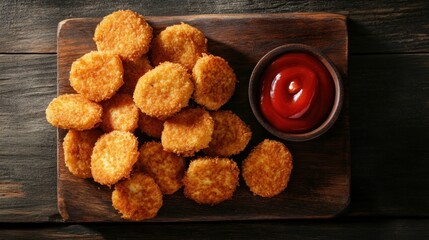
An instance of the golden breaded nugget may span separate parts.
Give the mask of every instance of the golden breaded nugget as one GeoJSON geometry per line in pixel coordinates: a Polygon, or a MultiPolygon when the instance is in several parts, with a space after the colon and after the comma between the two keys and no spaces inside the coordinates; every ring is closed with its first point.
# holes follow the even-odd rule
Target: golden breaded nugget
{"type": "Polygon", "coordinates": [[[115,130],[100,137],[95,144],[91,157],[91,171],[94,181],[104,185],[108,185],[109,186],[124,178],[128,178],[134,165],[138,158],[138,142],[136,137],[131,132],[119,131],[115,130]]]}
{"type": "Polygon", "coordinates": [[[135,60],[148,52],[152,38],[153,28],[145,21],[144,17],[130,10],[120,10],[110,14],[110,15],[105,16],[95,29],[94,40],[99,51],[110,51],[120,56],[124,60],[135,60]]]}
{"type": "Polygon", "coordinates": [[[292,169],[292,156],[287,147],[281,142],[266,139],[255,147],[249,155],[243,162],[242,167],[242,175],[247,185],[254,194],[264,197],[272,197],[283,191],[287,186],[292,169]]]}
{"type": "Polygon", "coordinates": [[[237,154],[244,150],[251,138],[252,133],[249,127],[236,115],[230,111],[216,111],[210,113],[210,114],[214,121],[214,130],[211,142],[209,143],[209,147],[202,150],[207,154],[213,156],[229,157],[229,156],[237,154]]]}
{"type": "Polygon", "coordinates": [[[154,66],[166,61],[177,63],[183,65],[190,73],[198,58],[202,56],[203,53],[207,53],[207,40],[202,32],[196,28],[184,23],[169,26],[153,39],[151,49],[151,59],[154,66]]]}
{"type": "Polygon", "coordinates": [[[200,150],[209,146],[209,142],[211,141],[214,128],[214,122],[209,113],[202,108],[189,108],[180,112],[174,116],[166,120],[164,124],[164,129],[161,136],[161,141],[165,150],[184,156],[192,156],[200,150]]]}
{"type": "Polygon", "coordinates": [[[60,96],[59,96],[51,101],[46,110],[46,115],[47,121],[51,124],[56,127],[65,129],[86,130],[91,129],[97,126],[102,120],[102,113],[103,111],[101,105],[90,101],[85,98],[79,94],[65,94],[60,96]]]}
{"type": "Polygon", "coordinates": [[[94,145],[98,138],[102,135],[102,131],[98,129],[93,129],[91,130],[83,131],[69,130],[64,139],[63,144],[64,156],[65,164],[71,173],[76,176],[82,178],[88,178],[92,177],[91,172],[91,156],[94,145]]]}
{"type": "Polygon", "coordinates": [[[157,138],[161,138],[161,136],[164,126],[163,128],[164,121],[151,117],[144,113],[140,112],[138,126],[141,131],[151,137],[157,138]]]}
{"type": "Polygon", "coordinates": [[[159,119],[164,119],[180,111],[184,107],[186,107],[194,89],[190,74],[180,65],[178,64],[168,62],[164,62],[148,72],[139,79],[134,94],[134,101],[141,111],[149,116],[158,118],[159,119]]]}
{"type": "Polygon", "coordinates": [[[115,185],[115,189],[112,193],[112,206],[121,213],[123,219],[133,220],[136,221],[153,218],[157,215],[158,210],[162,207],[163,201],[163,195],[155,181],[149,176],[142,173],[136,173],[130,178],[115,185]]]}
{"type": "Polygon", "coordinates": [[[97,102],[111,98],[123,84],[123,68],[122,63],[118,55],[111,53],[93,51],[84,55],[72,63],[70,74],[70,84],[76,92],[80,93],[86,98],[92,101],[97,102]]]}
{"type": "Polygon", "coordinates": [[[216,56],[203,54],[203,57],[199,58],[192,70],[192,74],[195,86],[195,89],[193,97],[195,101],[210,110],[217,110],[231,98],[234,92],[236,83],[237,81],[236,76],[233,70],[223,58],[216,56]]]}
{"type": "Polygon", "coordinates": [[[161,143],[157,142],[145,142],[140,148],[139,160],[137,161],[135,165],[137,169],[146,173],[153,178],[160,188],[163,194],[173,194],[182,187],[182,179],[184,174],[185,166],[185,159],[173,153],[167,152],[163,150],[161,143]]]}
{"type": "Polygon", "coordinates": [[[135,88],[136,85],[140,77],[153,68],[150,63],[147,57],[147,55],[143,55],[143,56],[134,61],[123,61],[124,74],[123,78],[124,80],[124,84],[119,90],[120,93],[124,93],[128,94],[133,95],[135,88]]]}
{"type": "Polygon", "coordinates": [[[192,161],[191,162],[183,180],[185,186],[184,191],[185,196],[195,201],[200,204],[207,204],[214,205],[231,198],[236,188],[239,184],[239,169],[236,163],[232,160],[225,158],[209,158],[199,158],[192,161]]]}
{"type": "Polygon", "coordinates": [[[133,132],[138,126],[139,112],[140,112],[136,105],[135,105],[131,96],[124,94],[116,94],[116,95],[102,103],[103,109],[103,120],[101,126],[104,131],[109,132],[113,130],[117,130],[133,132]]]}

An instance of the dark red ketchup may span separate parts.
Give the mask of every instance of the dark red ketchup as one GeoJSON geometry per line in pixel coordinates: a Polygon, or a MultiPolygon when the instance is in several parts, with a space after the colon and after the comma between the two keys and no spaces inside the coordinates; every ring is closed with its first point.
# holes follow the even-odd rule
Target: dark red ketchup
{"type": "Polygon", "coordinates": [[[300,52],[293,52],[283,54],[272,62],[264,71],[262,76],[261,109],[264,116],[268,121],[272,125],[277,129],[287,133],[302,133],[310,131],[318,127],[327,117],[332,109],[335,95],[334,82],[329,72],[323,64],[315,57],[309,54],[300,52]]]}

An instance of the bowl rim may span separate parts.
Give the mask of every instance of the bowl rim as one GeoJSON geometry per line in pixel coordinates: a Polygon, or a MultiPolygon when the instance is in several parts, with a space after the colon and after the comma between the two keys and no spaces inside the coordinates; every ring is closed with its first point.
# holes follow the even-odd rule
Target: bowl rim
{"type": "Polygon", "coordinates": [[[319,137],[330,129],[336,121],[341,111],[343,103],[344,93],[342,78],[334,63],[320,50],[311,46],[303,44],[286,44],[276,47],[267,53],[258,61],[253,70],[249,81],[248,96],[251,108],[254,115],[260,124],[268,131],[272,134],[284,140],[293,141],[307,141],[319,137]],[[310,54],[318,59],[326,68],[330,74],[334,83],[335,95],[333,106],[327,118],[316,128],[308,132],[302,133],[287,133],[275,128],[265,119],[260,110],[260,92],[262,81],[261,77],[267,65],[281,55],[290,52],[302,52],[310,54]]]}

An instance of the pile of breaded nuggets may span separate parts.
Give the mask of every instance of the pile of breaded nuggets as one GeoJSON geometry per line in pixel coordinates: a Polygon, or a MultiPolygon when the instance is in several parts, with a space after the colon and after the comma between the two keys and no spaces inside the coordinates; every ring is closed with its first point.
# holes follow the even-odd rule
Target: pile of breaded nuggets
{"type": "MultiPolygon", "coordinates": [[[[63,142],[65,164],[73,175],[82,178],[91,178],[101,185],[114,186],[112,197],[113,207],[119,211],[124,219],[139,220],[155,217],[163,202],[163,194],[173,194],[184,186],[184,195],[200,204],[214,205],[231,198],[239,182],[239,167],[230,157],[243,151],[249,142],[252,134],[250,129],[233,111],[217,110],[230,99],[234,92],[237,80],[234,71],[223,58],[208,54],[207,39],[201,31],[187,24],[183,23],[167,27],[154,38],[152,28],[140,14],[127,10],[121,10],[104,17],[95,30],[94,38],[98,51],[89,52],[72,63],[70,74],[70,85],[78,93],[61,95],[51,101],[46,110],[46,119],[54,126],[69,130],[63,142]],[[139,143],[133,132],[137,129],[156,140],[139,143]],[[194,101],[194,107],[189,107],[189,101],[194,101]],[[193,156],[188,165],[185,160],[193,156]]],[[[247,185],[254,194],[264,197],[276,196],[286,188],[292,168],[292,155],[282,143],[272,140],[265,140],[256,146],[242,164],[242,175],[247,185]]]]}

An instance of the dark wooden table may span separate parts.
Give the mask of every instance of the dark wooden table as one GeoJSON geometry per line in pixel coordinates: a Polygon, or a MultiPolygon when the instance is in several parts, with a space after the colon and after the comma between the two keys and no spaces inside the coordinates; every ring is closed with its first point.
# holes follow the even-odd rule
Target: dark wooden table
{"type": "Polygon", "coordinates": [[[425,1],[259,1],[229,0],[215,2],[194,0],[188,1],[94,1],[90,3],[82,0],[66,1],[39,0],[35,1],[0,1],[0,223],[0,239],[33,238],[86,238],[90,239],[113,238],[141,238],[148,239],[171,238],[237,238],[342,239],[377,238],[386,239],[429,239],[429,3],[425,1]],[[63,223],[57,209],[56,188],[56,130],[46,122],[44,111],[50,100],[56,96],[56,30],[58,22],[66,18],[85,17],[101,17],[119,9],[131,9],[147,16],[239,13],[316,12],[330,12],[343,14],[348,17],[349,40],[349,76],[351,147],[351,202],[347,213],[340,218],[328,220],[312,220],[168,223],[93,224],[63,223]]]}

